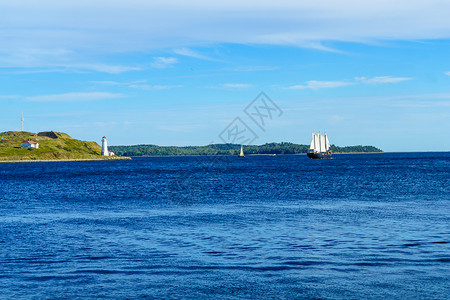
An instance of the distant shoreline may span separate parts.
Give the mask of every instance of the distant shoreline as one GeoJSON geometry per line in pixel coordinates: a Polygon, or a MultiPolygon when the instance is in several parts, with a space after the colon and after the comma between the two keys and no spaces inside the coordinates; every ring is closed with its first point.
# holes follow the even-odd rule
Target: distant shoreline
{"type": "MultiPolygon", "coordinates": [[[[258,154],[275,155],[288,154],[306,154],[311,145],[300,144],[296,144],[288,142],[282,142],[280,143],[268,143],[261,145],[220,144],[212,144],[204,146],[162,146],[147,144],[124,146],[110,146],[109,148],[117,155],[134,157],[132,156],[178,156],[193,155],[197,156],[202,155],[210,156],[221,155],[238,155],[242,146],[245,155],[258,154]]],[[[346,146],[342,147],[331,145],[329,150],[335,153],[383,153],[382,149],[373,146],[365,145],[346,146]]]]}
{"type": "MultiPolygon", "coordinates": [[[[133,157],[137,158],[142,157],[237,157],[237,155],[231,154],[213,154],[209,155],[205,154],[200,154],[198,155],[149,155],[133,156],[135,155],[129,156],[125,156],[128,157],[133,158],[133,157]]],[[[306,156],[306,153],[298,153],[294,154],[245,154],[245,157],[252,156],[302,156],[302,155],[306,156]]],[[[387,152],[350,152],[346,153],[334,153],[331,155],[353,154],[384,154],[387,152]]]]}

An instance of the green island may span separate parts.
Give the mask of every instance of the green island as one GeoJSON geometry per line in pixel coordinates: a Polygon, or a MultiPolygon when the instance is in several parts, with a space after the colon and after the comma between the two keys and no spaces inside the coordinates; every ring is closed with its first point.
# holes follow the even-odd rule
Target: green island
{"type": "Polygon", "coordinates": [[[95,142],[90,142],[78,140],[71,137],[67,133],[49,131],[37,133],[21,131],[8,131],[0,133],[0,162],[25,161],[47,161],[70,160],[106,160],[129,159],[128,157],[112,156],[101,156],[101,147],[95,142]],[[21,148],[21,144],[28,141],[38,143],[38,148],[21,148]]]}
{"type": "MultiPolygon", "coordinates": [[[[195,155],[238,155],[240,150],[240,144],[212,144],[205,146],[186,146],[182,147],[170,146],[144,145],[120,146],[110,146],[109,148],[117,154],[127,156],[172,156],[195,155]]],[[[244,151],[246,155],[253,155],[257,154],[261,155],[280,154],[305,154],[309,148],[309,145],[295,144],[293,143],[283,142],[281,143],[269,143],[262,145],[244,145],[244,151]]],[[[350,146],[340,147],[335,145],[331,145],[330,150],[334,153],[382,153],[382,150],[373,146],[364,146],[360,145],[356,146],[350,146]]]]}

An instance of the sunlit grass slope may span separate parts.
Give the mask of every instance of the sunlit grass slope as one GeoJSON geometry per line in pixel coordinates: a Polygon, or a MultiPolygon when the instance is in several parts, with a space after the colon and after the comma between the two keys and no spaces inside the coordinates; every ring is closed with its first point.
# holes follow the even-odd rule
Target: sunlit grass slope
{"type": "Polygon", "coordinates": [[[53,138],[46,136],[38,136],[34,133],[21,131],[9,131],[0,133],[0,140],[3,139],[0,143],[0,160],[47,160],[70,159],[92,159],[101,158],[101,147],[95,142],[87,142],[74,139],[67,134],[58,132],[50,132],[53,138]],[[21,143],[30,140],[32,140],[40,144],[38,149],[21,149],[21,143]]]}

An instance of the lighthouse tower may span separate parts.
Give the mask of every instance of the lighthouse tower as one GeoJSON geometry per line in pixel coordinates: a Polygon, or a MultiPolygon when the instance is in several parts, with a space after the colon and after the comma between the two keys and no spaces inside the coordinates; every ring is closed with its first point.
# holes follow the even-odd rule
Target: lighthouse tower
{"type": "Polygon", "coordinates": [[[103,136],[102,141],[102,150],[101,154],[104,156],[109,156],[109,154],[107,146],[107,140],[105,136],[103,136]]]}

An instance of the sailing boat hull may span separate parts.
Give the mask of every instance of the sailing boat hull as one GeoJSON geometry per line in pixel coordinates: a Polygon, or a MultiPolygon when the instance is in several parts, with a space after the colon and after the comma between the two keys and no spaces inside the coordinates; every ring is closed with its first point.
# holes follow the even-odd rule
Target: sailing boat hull
{"type": "Polygon", "coordinates": [[[331,159],[331,153],[324,153],[312,152],[308,152],[307,155],[310,159],[331,159]]]}

